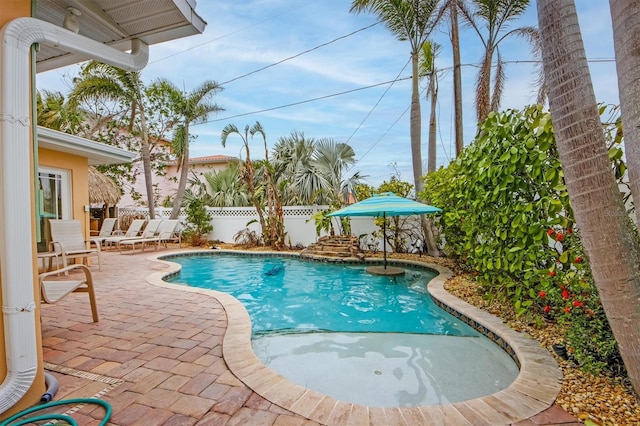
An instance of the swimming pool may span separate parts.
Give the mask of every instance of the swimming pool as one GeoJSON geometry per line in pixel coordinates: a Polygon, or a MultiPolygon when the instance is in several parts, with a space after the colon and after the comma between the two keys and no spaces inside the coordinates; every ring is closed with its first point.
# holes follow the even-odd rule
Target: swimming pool
{"type": "Polygon", "coordinates": [[[265,364],[293,382],[342,400],[372,406],[410,406],[438,404],[461,401],[496,392],[509,386],[518,374],[518,368],[506,353],[465,323],[436,306],[426,292],[426,284],[435,274],[428,269],[408,268],[404,278],[367,275],[364,265],[311,262],[291,257],[257,255],[241,256],[218,252],[209,256],[171,256],[171,260],[182,265],[181,273],[166,281],[221,291],[233,295],[245,306],[251,317],[254,353],[265,364]]]}
{"type": "Polygon", "coordinates": [[[426,292],[426,283],[437,274],[428,269],[407,268],[405,275],[397,277],[376,276],[366,273],[364,265],[357,265],[311,262],[295,258],[254,256],[240,256],[228,254],[222,254],[209,257],[196,256],[172,258],[183,267],[180,275],[166,281],[186,283],[191,286],[212,289],[231,294],[244,304],[251,317],[253,334],[321,331],[342,332],[387,332],[476,336],[480,335],[466,324],[436,306],[426,292]]]}

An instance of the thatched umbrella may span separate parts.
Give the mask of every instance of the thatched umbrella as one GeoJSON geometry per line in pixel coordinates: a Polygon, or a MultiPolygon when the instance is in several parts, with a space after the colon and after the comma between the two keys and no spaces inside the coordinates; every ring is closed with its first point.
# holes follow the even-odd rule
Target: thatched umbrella
{"type": "Polygon", "coordinates": [[[89,165],[88,173],[89,200],[91,204],[101,204],[106,206],[107,215],[108,217],[108,209],[109,205],[115,205],[120,201],[121,197],[120,190],[113,180],[98,171],[93,167],[89,165]]]}

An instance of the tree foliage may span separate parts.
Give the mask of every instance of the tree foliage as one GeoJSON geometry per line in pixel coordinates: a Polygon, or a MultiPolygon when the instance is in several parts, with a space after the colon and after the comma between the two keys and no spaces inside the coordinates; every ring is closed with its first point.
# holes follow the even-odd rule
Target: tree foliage
{"type": "MultiPolygon", "coordinates": [[[[441,224],[447,254],[460,260],[477,278],[487,298],[496,297],[510,301],[518,314],[542,315],[568,322],[567,343],[580,364],[594,370],[608,368],[616,372],[621,370],[620,358],[595,287],[572,211],[556,146],[551,116],[539,106],[530,106],[521,111],[511,110],[501,113],[492,112],[480,127],[475,140],[455,162],[426,177],[424,196],[443,209],[441,224]]],[[[609,150],[612,166],[621,179],[624,169],[621,157],[619,119],[606,122],[605,134],[610,135],[609,150]]],[[[603,114],[613,110],[603,107],[599,110],[603,114]]]]}

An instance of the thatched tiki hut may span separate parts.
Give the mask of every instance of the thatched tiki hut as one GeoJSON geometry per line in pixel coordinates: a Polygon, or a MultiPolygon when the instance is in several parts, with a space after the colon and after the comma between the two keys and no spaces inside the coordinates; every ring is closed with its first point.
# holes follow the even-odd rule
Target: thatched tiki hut
{"type": "Polygon", "coordinates": [[[104,217],[109,217],[109,206],[114,206],[120,201],[121,197],[120,189],[118,187],[112,179],[99,172],[93,167],[89,165],[88,176],[89,198],[90,204],[101,204],[105,212],[104,217]]]}

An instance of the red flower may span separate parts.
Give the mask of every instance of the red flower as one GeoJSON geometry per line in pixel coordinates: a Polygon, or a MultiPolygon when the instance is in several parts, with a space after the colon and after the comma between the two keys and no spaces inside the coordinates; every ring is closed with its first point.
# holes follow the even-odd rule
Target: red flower
{"type": "Polygon", "coordinates": [[[553,228],[549,229],[547,232],[548,236],[552,236],[555,232],[553,228]]]}
{"type": "Polygon", "coordinates": [[[546,296],[546,292],[544,291],[540,291],[538,295],[540,298],[544,298],[546,296]]]}
{"type": "Polygon", "coordinates": [[[577,256],[574,261],[574,263],[578,264],[582,262],[583,260],[581,256],[577,256]]]}
{"type": "Polygon", "coordinates": [[[565,289],[566,290],[563,290],[562,294],[562,298],[564,299],[568,299],[569,297],[569,291],[565,289]]]}
{"type": "Polygon", "coordinates": [[[566,313],[569,313],[571,311],[571,307],[570,306],[566,306],[564,309],[565,314],[566,313]]]}
{"type": "Polygon", "coordinates": [[[577,300],[573,302],[573,306],[578,307],[579,307],[583,306],[583,302],[582,302],[578,300],[577,300]]]}
{"type": "Polygon", "coordinates": [[[544,310],[544,313],[549,313],[551,309],[549,305],[545,306],[543,310],[544,310]]]}
{"type": "Polygon", "coordinates": [[[563,241],[564,237],[564,234],[560,232],[559,231],[556,235],[556,241],[560,241],[559,242],[563,241]]]}
{"type": "Polygon", "coordinates": [[[548,272],[548,276],[551,277],[557,276],[556,275],[556,274],[555,270],[552,270],[548,272]]]}
{"type": "Polygon", "coordinates": [[[567,230],[567,234],[572,234],[574,232],[573,229],[574,228],[568,228],[567,230]]]}

